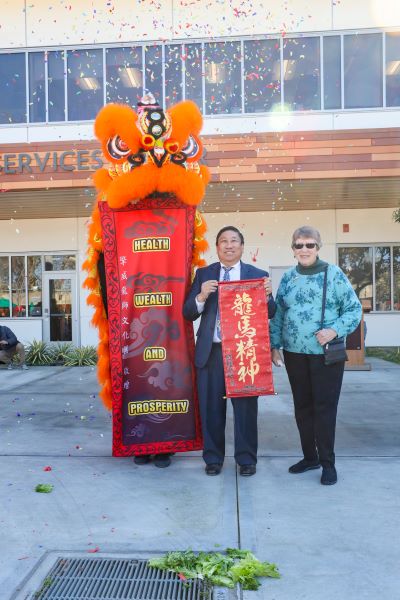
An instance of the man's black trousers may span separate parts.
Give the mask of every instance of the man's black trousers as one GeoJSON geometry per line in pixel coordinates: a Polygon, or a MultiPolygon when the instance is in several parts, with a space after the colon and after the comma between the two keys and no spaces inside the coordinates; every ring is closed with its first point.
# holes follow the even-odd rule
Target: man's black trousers
{"type": "MultiPolygon", "coordinates": [[[[204,444],[203,455],[204,461],[208,464],[224,462],[225,452],[226,400],[226,395],[221,344],[213,344],[207,364],[202,368],[197,368],[197,383],[204,444]]],[[[234,454],[237,464],[242,465],[257,464],[257,448],[258,444],[257,427],[258,397],[253,397],[231,398],[234,415],[234,441],[235,447],[234,454]]]]}
{"type": "Polygon", "coordinates": [[[332,466],[335,462],[334,446],[338,400],[340,395],[344,369],[344,362],[326,366],[323,355],[314,355],[288,352],[284,351],[285,364],[294,400],[295,416],[300,436],[304,458],[311,461],[319,459],[322,466],[332,466]]]}

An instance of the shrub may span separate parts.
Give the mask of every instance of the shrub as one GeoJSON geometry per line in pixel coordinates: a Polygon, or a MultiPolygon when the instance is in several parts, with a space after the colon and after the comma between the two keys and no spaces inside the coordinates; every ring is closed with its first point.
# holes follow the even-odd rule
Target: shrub
{"type": "Polygon", "coordinates": [[[26,362],[31,365],[35,365],[39,366],[48,365],[52,363],[51,352],[49,346],[46,342],[34,340],[26,347],[26,362]]]}
{"type": "Polygon", "coordinates": [[[59,343],[52,345],[50,349],[50,352],[52,364],[59,365],[57,364],[63,365],[67,359],[73,351],[73,347],[71,343],[65,342],[59,342],[59,343]]]}
{"type": "Polygon", "coordinates": [[[89,366],[96,365],[97,361],[97,351],[95,347],[91,346],[83,346],[79,348],[72,348],[71,351],[65,360],[64,365],[69,367],[74,366],[89,366]]]}

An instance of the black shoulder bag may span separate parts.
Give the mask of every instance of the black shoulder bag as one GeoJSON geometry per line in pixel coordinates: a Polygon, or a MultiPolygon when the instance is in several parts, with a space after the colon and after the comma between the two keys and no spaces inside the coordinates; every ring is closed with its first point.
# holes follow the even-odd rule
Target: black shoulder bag
{"type": "MultiPolygon", "coordinates": [[[[330,365],[349,360],[346,352],[345,341],[345,337],[337,337],[332,340],[323,346],[325,361],[325,365],[330,365]]],[[[327,277],[328,265],[325,269],[323,288],[322,306],[321,321],[321,329],[325,328],[324,327],[324,321],[326,301],[327,281],[327,277]]]]}

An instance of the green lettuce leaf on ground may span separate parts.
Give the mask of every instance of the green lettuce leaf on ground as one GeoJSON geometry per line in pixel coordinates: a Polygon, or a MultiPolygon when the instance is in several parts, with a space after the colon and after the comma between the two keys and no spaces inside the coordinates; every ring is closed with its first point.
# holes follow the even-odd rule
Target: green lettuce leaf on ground
{"type": "Polygon", "coordinates": [[[172,571],[188,579],[202,578],[208,584],[224,587],[232,588],[238,583],[246,590],[256,590],[261,585],[257,577],[268,577],[279,578],[280,574],[275,564],[259,561],[252,552],[246,550],[227,548],[225,554],[214,552],[207,553],[203,552],[196,554],[192,550],[169,552],[164,557],[149,559],[149,567],[172,571]]]}

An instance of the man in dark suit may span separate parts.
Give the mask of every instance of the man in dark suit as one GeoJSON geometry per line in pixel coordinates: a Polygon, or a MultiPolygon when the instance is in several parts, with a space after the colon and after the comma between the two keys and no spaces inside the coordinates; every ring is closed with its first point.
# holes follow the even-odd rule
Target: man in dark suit
{"type": "MultiPolygon", "coordinates": [[[[197,369],[197,385],[204,442],[203,457],[206,464],[206,475],[218,475],[221,471],[225,454],[226,395],[218,313],[218,281],[240,280],[264,278],[264,285],[268,298],[268,314],[271,319],[275,313],[276,306],[271,294],[272,288],[267,272],[240,261],[244,248],[244,239],[242,234],[236,227],[226,226],[217,233],[216,248],[219,261],[208,266],[197,270],[190,292],[184,304],[183,313],[186,319],[194,321],[201,316],[201,320],[197,335],[195,354],[195,365],[197,369]]],[[[258,441],[257,434],[258,397],[231,398],[234,414],[235,460],[239,466],[240,474],[244,476],[254,475],[256,471],[258,441]]]]}

